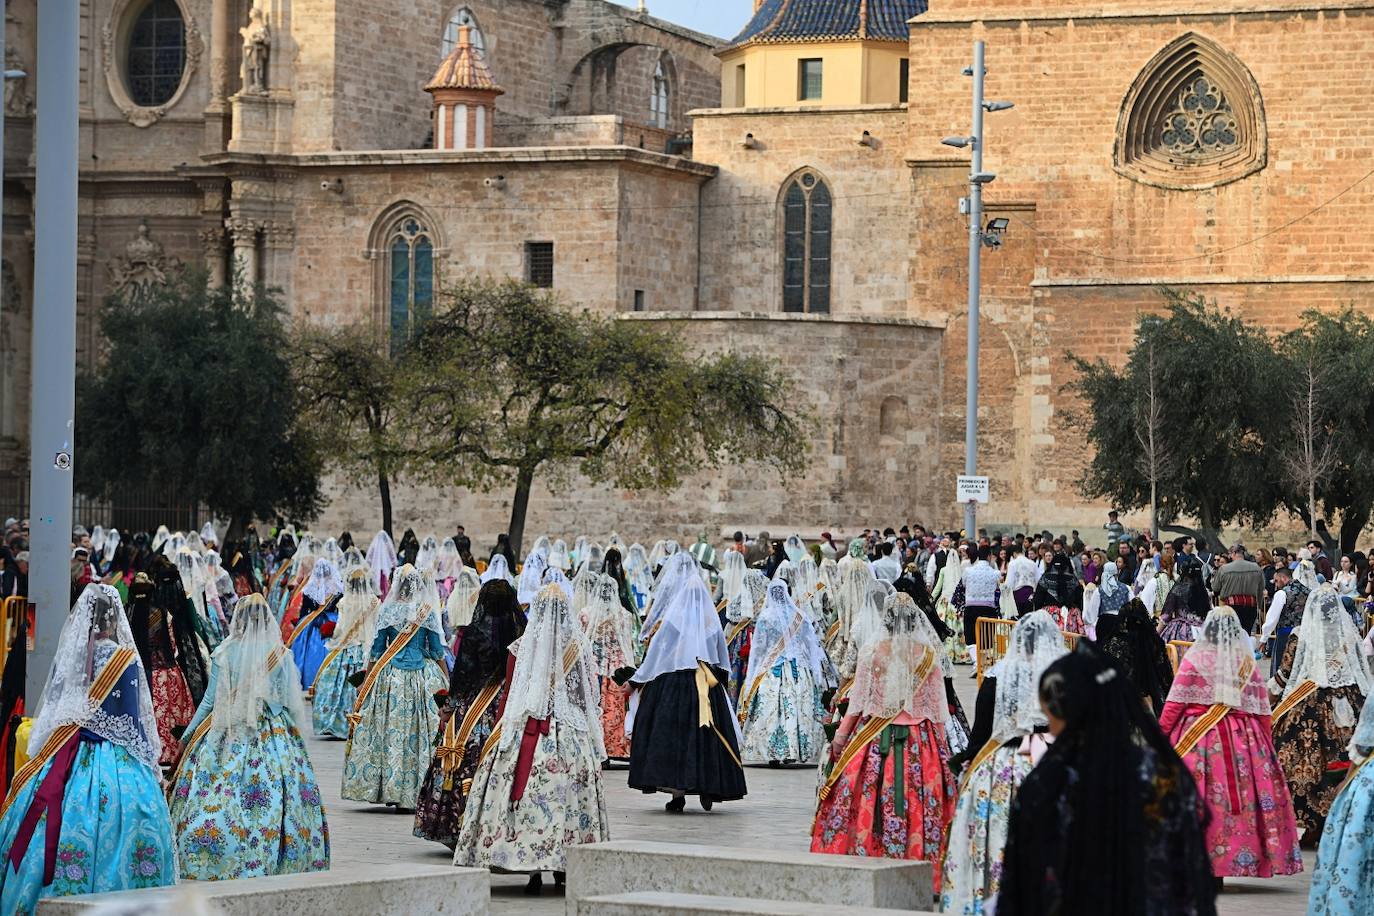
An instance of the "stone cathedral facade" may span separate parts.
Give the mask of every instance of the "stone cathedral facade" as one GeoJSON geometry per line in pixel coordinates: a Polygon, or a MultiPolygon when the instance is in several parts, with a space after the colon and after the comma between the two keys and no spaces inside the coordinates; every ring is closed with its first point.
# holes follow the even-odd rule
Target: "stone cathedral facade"
{"type": "MultiPolygon", "coordinates": [[[[1075,493],[1084,445],[1066,425],[1068,353],[1117,359],[1129,348],[1137,312],[1158,307],[1157,284],[1193,287],[1276,332],[1295,325],[1304,309],[1370,305],[1374,243],[1362,228],[1374,185],[1374,122],[1363,109],[1363,75],[1374,62],[1374,4],[1344,0],[1116,0],[1086,6],[1051,0],[759,0],[740,35],[714,39],[605,0],[436,0],[384,5],[358,0],[82,0],[79,360],[98,359],[94,312],[109,292],[196,263],[221,280],[234,271],[280,289],[295,320],[333,325],[368,321],[404,340],[447,280],[474,275],[523,277],[587,308],[678,329],[699,347],[771,352],[792,369],[819,421],[808,475],[791,481],[744,466],[705,476],[671,495],[644,497],[586,486],[535,492],[528,529],[575,533],[821,529],[908,520],[955,524],[954,475],[963,464],[966,231],[958,204],[967,187],[967,155],[938,141],[968,131],[970,43],[987,41],[988,97],[1015,100],[1016,109],[987,116],[988,215],[1010,220],[1002,248],[985,252],[980,453],[994,496],[981,516],[990,526],[1097,526],[1104,510],[1075,493]]],[[[32,271],[33,77],[6,85],[6,178],[0,272],[0,474],[26,472],[32,271]]],[[[439,492],[396,486],[397,520],[442,529],[461,522],[484,541],[504,528],[510,493],[439,492]]],[[[334,487],[321,527],[369,530],[379,523],[374,494],[334,487]]],[[[7,67],[34,69],[36,0],[9,0],[7,67]]]]}

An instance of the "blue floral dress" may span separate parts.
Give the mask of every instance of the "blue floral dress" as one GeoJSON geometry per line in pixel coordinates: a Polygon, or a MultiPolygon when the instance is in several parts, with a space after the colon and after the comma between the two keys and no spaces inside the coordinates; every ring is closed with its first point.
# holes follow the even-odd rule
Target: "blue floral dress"
{"type": "MultiPolygon", "coordinates": [[[[17,840],[22,823],[54,764],[50,760],[16,794],[0,819],[0,876],[0,912],[7,914],[32,914],[42,898],[163,886],[177,883],[171,826],[155,769],[130,754],[123,746],[83,730],[78,734],[80,743],[62,791],[60,824],[53,881],[44,887],[46,813],[40,816],[16,870],[7,859],[17,840]]],[[[136,663],[127,670],[101,707],[111,716],[130,715],[137,721],[140,668],[136,663]]],[[[116,646],[104,642],[95,649],[98,666],[109,660],[116,646]]]]}
{"type": "MultiPolygon", "coordinates": [[[[338,613],[336,607],[339,596],[334,596],[326,600],[326,610],[314,618],[304,630],[298,634],[293,634],[291,649],[301,680],[301,689],[309,689],[314,683],[320,667],[329,651],[326,645],[326,639],[321,632],[321,626],[326,623],[337,623],[338,613]]],[[[303,606],[300,619],[305,620],[318,606],[313,606],[308,609],[303,606]]],[[[303,601],[311,601],[307,598],[303,601]]]]}
{"type": "Polygon", "coordinates": [[[1374,762],[1362,766],[1333,802],[1324,827],[1309,895],[1309,916],[1360,916],[1369,912],[1370,903],[1374,898],[1374,762]]]}
{"type": "Polygon", "coordinates": [[[363,646],[353,645],[343,649],[331,660],[322,666],[315,682],[312,710],[313,727],[317,736],[348,739],[348,723],[346,717],[356,702],[357,689],[347,679],[365,667],[365,660],[363,646]]]}
{"type": "MultiPolygon", "coordinates": [[[[211,731],[191,750],[178,771],[171,798],[171,813],[182,877],[200,880],[222,880],[328,870],[331,859],[328,827],[315,774],[291,711],[265,702],[255,731],[243,735],[211,731]]],[[[219,652],[214,659],[206,695],[186,733],[188,737],[213,710],[217,681],[229,661],[219,652]]],[[[273,677],[294,678],[290,665],[276,667],[273,677]]],[[[223,651],[232,653],[238,647],[230,645],[223,651]]]]}

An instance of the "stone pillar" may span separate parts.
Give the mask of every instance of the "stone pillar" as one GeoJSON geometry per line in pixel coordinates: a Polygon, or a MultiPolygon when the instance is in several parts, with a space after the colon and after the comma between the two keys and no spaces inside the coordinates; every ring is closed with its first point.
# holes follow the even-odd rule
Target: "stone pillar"
{"type": "Polygon", "coordinates": [[[256,221],[242,218],[234,218],[226,222],[233,248],[233,267],[242,281],[250,286],[256,285],[260,281],[257,239],[260,226],[256,221]]]}
{"type": "Polygon", "coordinates": [[[205,263],[211,287],[218,289],[226,283],[226,269],[224,245],[225,235],[223,228],[209,228],[200,231],[199,237],[203,247],[205,263]]]}
{"type": "Polygon", "coordinates": [[[237,36],[237,30],[231,20],[232,0],[213,0],[211,15],[211,38],[209,44],[209,61],[210,93],[205,115],[204,153],[224,152],[229,136],[229,62],[232,56],[229,43],[237,36]]]}
{"type": "Polygon", "coordinates": [[[294,226],[287,221],[273,220],[262,224],[265,243],[264,272],[263,280],[264,285],[280,290],[282,300],[289,310],[291,306],[293,272],[294,244],[294,226]]]}

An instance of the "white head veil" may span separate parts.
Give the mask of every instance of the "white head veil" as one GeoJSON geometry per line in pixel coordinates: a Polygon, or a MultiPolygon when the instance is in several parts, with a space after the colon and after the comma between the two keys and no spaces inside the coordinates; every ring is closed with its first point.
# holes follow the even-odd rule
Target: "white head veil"
{"type": "Polygon", "coordinates": [[[458,572],[464,565],[454,538],[449,537],[444,540],[439,548],[435,568],[435,579],[441,581],[456,578],[458,572]]]}
{"type": "Polygon", "coordinates": [[[166,525],[159,525],[154,535],[150,545],[151,550],[155,553],[161,552],[162,548],[170,537],[170,533],[166,525]]]}
{"type": "Polygon", "coordinates": [[[567,544],[561,539],[557,539],[553,544],[549,551],[547,559],[549,567],[565,571],[571,566],[567,544]]]}
{"type": "Polygon", "coordinates": [[[112,528],[105,534],[104,544],[101,554],[102,560],[111,560],[121,541],[120,533],[117,528],[112,528]]]}
{"type": "Polygon", "coordinates": [[[630,585],[642,595],[648,596],[652,589],[653,583],[652,570],[644,547],[639,542],[630,546],[625,556],[625,570],[630,585]]]}
{"type": "Polygon", "coordinates": [[[202,527],[200,531],[200,539],[205,545],[218,544],[219,540],[216,533],[215,528],[211,521],[207,520],[202,527]]]}
{"type": "Polygon", "coordinates": [[[643,685],[663,674],[696,668],[699,660],[721,670],[729,670],[729,659],[720,622],[697,562],[688,552],[680,551],[667,560],[653,606],[642,630],[642,638],[649,642],[644,659],[632,680],[643,685]]]}
{"type": "Polygon", "coordinates": [[[524,634],[509,648],[516,658],[511,685],[506,694],[501,745],[507,747],[520,741],[528,719],[553,719],[559,726],[583,732],[591,744],[592,760],[599,763],[605,757],[604,740],[600,719],[600,693],[589,650],[580,626],[572,620],[567,595],[559,588],[549,586],[541,590],[531,604],[524,634]]]}
{"type": "Polygon", "coordinates": [[[1307,587],[1311,591],[1315,591],[1318,587],[1317,575],[1310,551],[1305,547],[1298,552],[1299,563],[1293,573],[1292,579],[1307,587]]]}
{"type": "Polygon", "coordinates": [[[105,529],[100,525],[96,524],[90,531],[91,547],[91,557],[96,558],[101,556],[105,545],[106,535],[105,529]]]}
{"type": "Polygon", "coordinates": [[[555,584],[564,591],[570,602],[573,598],[573,587],[562,568],[552,565],[545,570],[541,586],[541,591],[543,586],[555,584]]]}
{"type": "Polygon", "coordinates": [[[634,618],[619,602],[617,581],[609,575],[602,574],[596,578],[596,588],[583,614],[587,636],[591,646],[594,666],[597,674],[609,678],[622,667],[634,667],[634,618]]]}
{"type": "Polygon", "coordinates": [[[315,562],[310,578],[303,591],[303,595],[311,599],[317,605],[323,605],[331,596],[342,594],[344,590],[344,584],[341,574],[332,561],[327,558],[322,557],[315,562]]]}
{"type": "Polygon", "coordinates": [[[97,583],[88,584],[63,624],[56,652],[30,734],[28,754],[36,758],[53,733],[64,725],[76,725],[125,748],[134,757],[156,771],[162,751],[147,679],[118,593],[113,587],[97,583]],[[133,650],[131,666],[103,704],[93,703],[89,695],[92,684],[118,649],[133,650]],[[123,696],[130,672],[137,670],[136,697],[123,696]]]}
{"type": "Polygon", "coordinates": [[[340,548],[336,539],[330,536],[323,544],[321,550],[321,554],[323,558],[328,560],[337,568],[342,566],[344,555],[344,551],[340,548]]]}
{"type": "Polygon", "coordinates": [[[295,725],[301,729],[306,721],[300,687],[300,675],[291,652],[285,649],[274,613],[261,595],[253,594],[242,598],[236,606],[227,639],[214,651],[213,664],[218,667],[211,733],[237,736],[256,734],[264,705],[269,703],[286,709],[295,725]],[[277,664],[269,671],[268,660],[275,650],[277,664]]]}
{"type": "Polygon", "coordinates": [[[1284,694],[1285,699],[1305,680],[1311,680],[1320,688],[1357,685],[1363,695],[1368,696],[1374,688],[1369,661],[1361,650],[1360,636],[1334,587],[1328,584],[1318,587],[1310,596],[1299,628],[1294,631],[1299,640],[1292,669],[1284,694]]]}
{"type": "Polygon", "coordinates": [[[594,598],[599,582],[600,574],[585,566],[572,578],[571,611],[575,620],[582,620],[582,614],[594,598]]]}
{"type": "Polygon", "coordinates": [[[478,595],[482,582],[472,569],[461,564],[448,599],[446,610],[449,626],[453,629],[470,624],[472,620],[478,595]]]}
{"type": "Polygon", "coordinates": [[[1258,673],[1249,638],[1231,607],[1220,605],[1210,611],[1201,628],[1201,633],[1182,659],[1168,695],[1168,700],[1181,703],[1193,703],[1208,706],[1219,704],[1235,708],[1247,713],[1268,716],[1271,710],[1265,683],[1258,673]]]}
{"type": "Polygon", "coordinates": [[[418,550],[415,562],[416,569],[423,573],[433,573],[438,559],[439,547],[438,540],[431,534],[425,537],[418,550]]]}
{"type": "Polygon", "coordinates": [[[374,592],[380,592],[381,584],[383,576],[389,577],[397,562],[397,556],[395,547],[391,537],[385,530],[380,530],[373,538],[365,555],[372,574],[372,585],[374,592]]]}
{"type": "Polygon", "coordinates": [[[748,569],[745,574],[741,588],[727,605],[726,612],[727,620],[734,622],[752,619],[761,611],[766,600],[769,581],[761,570],[748,569]]]}
{"type": "Polygon", "coordinates": [[[368,566],[365,556],[357,546],[351,546],[344,552],[342,561],[339,565],[342,576],[346,579],[356,570],[360,569],[367,570],[368,566]]]}
{"type": "Polygon", "coordinates": [[[494,579],[500,578],[514,585],[515,581],[510,571],[508,562],[504,554],[496,554],[491,559],[487,568],[480,577],[480,582],[483,584],[494,579]]]}
{"type": "Polygon", "coordinates": [[[437,634],[442,642],[445,636],[439,614],[440,606],[432,582],[427,581],[427,577],[414,567],[408,564],[397,569],[389,594],[378,612],[375,634],[392,627],[398,632],[413,622],[418,622],[422,628],[431,630],[437,634]]]}
{"type": "Polygon", "coordinates": [[[651,573],[656,568],[665,560],[667,555],[666,550],[667,540],[659,539],[653,545],[648,554],[647,560],[649,569],[651,573]]]}
{"type": "Polygon", "coordinates": [[[347,640],[341,643],[336,642],[335,646],[367,646],[376,630],[374,618],[380,603],[372,591],[370,572],[365,567],[352,571],[347,580],[343,596],[337,604],[339,615],[335,628],[336,640],[347,640]]]}
{"type": "Polygon", "coordinates": [[[546,555],[537,548],[526,557],[521,570],[517,591],[519,604],[530,604],[538,593],[542,584],[545,570],[548,566],[546,555]]]}
{"type": "Polygon", "coordinates": [[[996,688],[991,738],[999,743],[1032,733],[1036,727],[1049,724],[1039,700],[1040,677],[1049,665],[1068,651],[1062,633],[1053,617],[1045,610],[1038,610],[1020,619],[1012,630],[1007,655],[998,663],[994,672],[996,688]]]}
{"type": "Polygon", "coordinates": [[[744,685],[748,690],[765,671],[782,662],[795,662],[800,669],[810,671],[813,685],[821,689],[826,685],[823,664],[824,653],[809,619],[792,600],[785,582],[775,579],[768,584],[764,606],[755,621],[744,685]]]}
{"type": "Polygon", "coordinates": [[[854,682],[849,695],[849,715],[892,717],[904,712],[918,721],[929,720],[943,727],[949,715],[939,657],[944,648],[938,643],[931,643],[918,628],[918,619],[925,615],[913,602],[894,600],[886,609],[882,635],[870,641],[859,650],[854,682]]]}
{"type": "Polygon", "coordinates": [[[722,561],[722,568],[719,580],[719,586],[722,599],[728,603],[738,595],[743,588],[747,567],[743,555],[734,550],[729,550],[724,553],[722,561]]]}
{"type": "Polygon", "coordinates": [[[788,536],[784,544],[784,553],[795,567],[806,554],[806,547],[804,542],[799,534],[794,533],[788,536]]]}

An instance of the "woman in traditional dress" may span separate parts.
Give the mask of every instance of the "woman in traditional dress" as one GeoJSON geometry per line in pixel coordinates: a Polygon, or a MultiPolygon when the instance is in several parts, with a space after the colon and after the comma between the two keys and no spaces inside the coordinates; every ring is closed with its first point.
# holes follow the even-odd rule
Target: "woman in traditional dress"
{"type": "Polygon", "coordinates": [[[1374,687],[1369,662],[1361,648],[1359,634],[1332,585],[1321,585],[1311,593],[1301,623],[1290,636],[1279,671],[1270,683],[1271,693],[1282,688],[1282,698],[1272,716],[1275,744],[1292,797],[1298,826],[1307,832],[1303,842],[1315,845],[1341,780],[1340,770],[1348,760],[1348,746],[1361,708],[1374,687]]]}
{"type": "Polygon", "coordinates": [[[1374,766],[1367,765],[1374,754],[1374,692],[1366,700],[1348,750],[1352,766],[1332,804],[1323,832],[1310,889],[1308,916],[1366,916],[1374,894],[1374,766]]]}
{"type": "Polygon", "coordinates": [[[732,706],[737,708],[744,683],[749,660],[752,634],[756,615],[762,610],[769,582],[761,570],[752,569],[745,572],[741,587],[728,602],[720,614],[729,660],[727,692],[732,706]]]}
{"type": "Polygon", "coordinates": [[[821,691],[834,684],[827,684],[822,661],[824,650],[807,614],[792,601],[786,583],[776,579],[768,585],[765,605],[756,618],[739,713],[742,725],[741,759],[746,763],[776,766],[786,763],[812,763],[824,744],[822,727],[825,711],[821,701],[821,691]]]}
{"type": "MultiPolygon", "coordinates": [[[[893,592],[884,598],[884,603],[896,601],[909,601],[923,613],[923,620],[918,620],[918,627],[928,641],[943,645],[950,634],[941,617],[936,613],[933,600],[926,590],[921,576],[913,571],[912,575],[899,577],[893,584],[893,592]]],[[[970,726],[954,684],[954,668],[948,652],[942,654],[941,663],[948,709],[947,734],[950,744],[951,754],[956,756],[967,750],[970,733],[970,726]]]]}
{"type": "Polygon", "coordinates": [[[822,599],[823,588],[817,563],[809,554],[803,556],[796,564],[796,576],[794,600],[806,614],[819,635],[824,635],[827,626],[824,622],[822,599]]]}
{"type": "Polygon", "coordinates": [[[420,552],[421,544],[413,529],[407,527],[397,548],[397,564],[402,565],[416,566],[420,552]]]}
{"type": "Polygon", "coordinates": [[[399,810],[414,810],[430,757],[430,742],[437,729],[438,717],[434,696],[445,687],[446,674],[439,663],[444,656],[443,633],[436,592],[412,565],[397,570],[390,595],[380,609],[370,651],[368,673],[361,686],[349,722],[354,726],[345,751],[342,796],[346,799],[394,806],[399,810]]]}
{"type": "Polygon", "coordinates": [[[479,577],[481,585],[496,579],[501,579],[514,587],[516,580],[511,571],[506,557],[501,554],[494,554],[486,568],[479,577]]]}
{"type": "Polygon", "coordinates": [[[593,570],[588,566],[583,566],[573,577],[571,581],[571,606],[574,619],[580,621],[584,620],[583,612],[595,597],[600,585],[600,573],[593,570]]]}
{"type": "Polygon", "coordinates": [[[1203,578],[1202,561],[1187,555],[1178,565],[1179,577],[1167,595],[1160,616],[1160,636],[1165,642],[1180,641],[1193,642],[1195,628],[1201,627],[1211,608],[1211,602],[1203,578]]]}
{"type": "Polygon", "coordinates": [[[373,593],[370,569],[362,568],[353,570],[348,579],[344,596],[337,602],[338,618],[329,641],[329,651],[320,665],[311,689],[313,726],[317,736],[347,739],[349,730],[348,715],[355,705],[357,689],[350,679],[365,667],[367,650],[374,630],[379,602],[373,593]]]}
{"type": "Polygon", "coordinates": [[[1065,554],[1056,554],[1038,583],[1033,594],[1032,605],[1034,610],[1046,610],[1056,619],[1061,629],[1071,633],[1082,634],[1085,628],[1082,612],[1084,594],[1082,585],[1075,574],[1071,560],[1065,554]]]}
{"type": "Polygon", "coordinates": [[[161,749],[147,679],[116,591],[111,586],[88,584],[64,623],[30,736],[27,763],[17,772],[0,812],[0,847],[7,855],[0,867],[0,912],[32,914],[42,898],[172,885],[176,880],[175,846],[158,770],[161,749]]]}
{"type": "Polygon", "coordinates": [[[1201,825],[1202,803],[1193,779],[1135,693],[1102,653],[1084,639],[1075,651],[1052,663],[1041,678],[1038,692],[1055,741],[1025,778],[1013,799],[996,908],[998,916],[1101,913],[1116,916],[1208,916],[1215,913],[1215,890],[1201,825]]]}
{"type": "Polygon", "coordinates": [[[574,599],[573,585],[562,568],[551,565],[545,571],[542,580],[541,586],[556,585],[563,590],[570,602],[574,599]]]}
{"type": "Polygon", "coordinates": [[[457,650],[432,754],[416,807],[414,835],[455,847],[472,780],[486,742],[499,719],[511,658],[508,649],[525,627],[525,614],[520,608],[514,588],[504,578],[482,584],[470,622],[460,629],[457,650]]]}
{"type": "Polygon", "coordinates": [[[379,530],[367,549],[366,557],[372,576],[371,584],[375,595],[381,596],[388,593],[391,575],[397,564],[397,551],[390,535],[386,530],[379,530]]]}
{"type": "Polygon", "coordinates": [[[284,597],[284,604],[279,608],[273,607],[281,623],[281,632],[284,638],[292,632],[300,618],[301,606],[304,600],[304,591],[312,576],[314,567],[319,558],[315,554],[312,539],[307,536],[303,540],[300,548],[292,560],[292,565],[287,574],[289,588],[284,597]]]}
{"type": "Polygon", "coordinates": [[[607,757],[614,759],[628,759],[630,754],[629,742],[625,734],[625,721],[630,693],[628,686],[617,685],[613,678],[618,671],[635,666],[635,616],[621,604],[618,585],[611,576],[603,574],[597,577],[598,587],[588,605],[583,609],[580,621],[588,638],[594,670],[599,680],[603,739],[607,757]]]}
{"type": "Polygon", "coordinates": [[[835,596],[840,582],[838,566],[836,559],[826,557],[818,564],[819,594],[820,605],[823,625],[818,628],[826,635],[824,641],[828,648],[830,643],[829,630],[836,622],[838,618],[835,596]]]}
{"type": "Polygon", "coordinates": [[[186,548],[181,548],[174,557],[186,594],[190,598],[196,615],[197,632],[212,651],[226,635],[226,623],[217,612],[217,602],[212,603],[207,600],[207,584],[203,562],[198,555],[186,548]]]}
{"type": "Polygon", "coordinates": [[[1161,728],[1194,777],[1210,815],[1205,824],[1207,847],[1215,877],[1267,877],[1299,873],[1303,865],[1293,806],[1271,735],[1269,699],[1248,637],[1233,610],[1224,605],[1208,613],[1199,635],[1181,661],[1160,720],[1161,728]]]}
{"type": "Polygon", "coordinates": [[[525,559],[521,567],[518,583],[517,594],[522,605],[530,604],[541,588],[548,565],[547,554],[547,537],[541,537],[536,543],[535,547],[525,559]]]}
{"type": "Polygon", "coordinates": [[[263,597],[253,594],[240,602],[227,637],[212,657],[211,684],[188,730],[186,749],[172,779],[170,805],[181,875],[198,880],[222,880],[328,870],[330,859],[329,835],[318,784],[299,730],[305,719],[298,674],[291,654],[281,641],[276,619],[263,597]]]}
{"type": "Polygon", "coordinates": [[[1097,626],[1097,643],[1113,664],[1142,697],[1146,705],[1157,715],[1161,712],[1172,683],[1173,670],[1168,658],[1167,649],[1144,605],[1139,599],[1131,599],[1119,614],[1100,617],[1097,626]]]}
{"type": "Polygon", "coordinates": [[[326,639],[333,633],[338,617],[337,605],[344,593],[344,583],[334,563],[325,557],[315,562],[310,579],[302,594],[300,617],[292,631],[283,630],[280,635],[293,655],[303,688],[310,688],[314,683],[327,652],[326,639]]]}
{"type": "Polygon", "coordinates": [[[452,590],[459,571],[463,568],[463,562],[455,540],[451,537],[445,539],[439,546],[434,568],[434,576],[441,600],[446,602],[452,590]]]}
{"type": "Polygon", "coordinates": [[[194,631],[193,613],[183,591],[178,571],[164,558],[158,558],[153,567],[153,579],[146,573],[138,573],[131,588],[131,601],[127,610],[132,634],[148,679],[162,752],[161,764],[170,764],[180,753],[179,733],[189,724],[208,683],[208,666],[194,631]]]}
{"type": "Polygon", "coordinates": [[[939,567],[933,591],[937,609],[951,635],[945,641],[945,650],[953,663],[961,665],[972,664],[973,659],[963,639],[963,628],[959,612],[954,603],[955,592],[960,587],[962,574],[965,568],[959,555],[949,550],[945,555],[945,563],[939,567]]]}
{"type": "Polygon", "coordinates": [[[860,650],[856,678],[849,694],[848,710],[841,721],[830,750],[831,766],[822,787],[811,836],[811,852],[939,861],[945,829],[953,815],[957,788],[948,766],[949,750],[944,721],[948,716],[940,659],[944,647],[921,635],[922,612],[909,600],[891,602],[885,609],[882,635],[867,642],[860,650]]]}
{"type": "Polygon", "coordinates": [[[413,564],[420,573],[433,576],[435,572],[439,554],[439,543],[436,537],[429,535],[422,541],[413,564]]]}
{"type": "Polygon", "coordinates": [[[629,547],[625,560],[625,571],[638,612],[643,614],[651,594],[653,581],[652,570],[644,547],[636,542],[629,547]]]}
{"type": "Polygon", "coordinates": [[[447,632],[453,637],[451,651],[456,654],[462,634],[462,628],[471,623],[482,583],[475,570],[464,565],[459,568],[445,606],[445,623],[447,632]]]}
{"type": "Polygon", "coordinates": [[[1178,579],[1176,567],[1177,557],[1172,544],[1164,543],[1160,549],[1158,568],[1140,591],[1139,597],[1149,614],[1156,618],[1162,613],[1165,601],[1178,579]]]}
{"type": "Polygon", "coordinates": [[[667,558],[641,638],[647,643],[643,661],[630,681],[636,689],[625,728],[632,741],[628,785],[647,794],[663,791],[673,795],[665,809],[676,814],[684,811],[686,795],[697,795],[704,810],[710,810],[715,802],[742,799],[748,790],[740,761],[738,725],[726,689],[728,659],[723,630],[696,560],[685,550],[667,558]]]}
{"type": "Polygon", "coordinates": [[[855,675],[852,665],[857,659],[858,646],[854,644],[853,633],[855,621],[863,614],[871,587],[876,580],[867,564],[862,561],[848,563],[842,568],[840,582],[836,594],[838,613],[837,623],[827,634],[826,649],[837,665],[843,683],[850,683],[855,675]]]}
{"type": "Polygon", "coordinates": [[[605,754],[599,717],[599,695],[593,660],[580,626],[572,619],[568,598],[561,588],[546,585],[532,604],[525,632],[510,649],[516,659],[500,720],[477,766],[459,834],[454,864],[530,875],[527,893],[539,894],[543,871],[553,872],[557,883],[562,885],[566,847],[609,840],[609,828],[600,768],[605,754]]]}
{"type": "Polygon", "coordinates": [[[991,669],[979,686],[975,724],[967,756],[973,757],[963,777],[954,818],[951,822],[941,885],[941,912],[975,916],[989,910],[1000,888],[1002,861],[1012,802],[1017,790],[1044,750],[1048,723],[1039,701],[1039,679],[1050,664],[1067,652],[1061,632],[1048,612],[1035,611],[1020,619],[1010,634],[1008,654],[991,669]]]}

